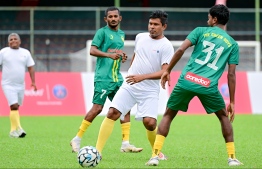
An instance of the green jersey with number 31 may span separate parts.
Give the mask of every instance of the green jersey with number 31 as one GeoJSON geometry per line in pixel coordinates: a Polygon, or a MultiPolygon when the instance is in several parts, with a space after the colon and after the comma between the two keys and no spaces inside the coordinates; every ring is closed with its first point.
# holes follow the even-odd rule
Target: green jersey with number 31
{"type": "Polygon", "coordinates": [[[239,49],[238,45],[235,40],[222,29],[218,27],[196,27],[186,38],[191,41],[192,45],[194,45],[194,49],[189,60],[187,64],[183,70],[180,77],[178,81],[178,85],[183,88],[200,93],[204,94],[213,93],[217,91],[218,82],[227,64],[239,64],[239,49]]]}

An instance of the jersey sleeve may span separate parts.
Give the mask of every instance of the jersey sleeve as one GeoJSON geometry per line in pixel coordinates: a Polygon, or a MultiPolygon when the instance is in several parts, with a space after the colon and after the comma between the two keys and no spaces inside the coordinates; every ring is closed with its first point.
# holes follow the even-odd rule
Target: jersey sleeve
{"type": "Polygon", "coordinates": [[[101,46],[104,41],[104,33],[103,29],[99,29],[96,33],[92,41],[92,44],[90,45],[94,46],[99,47],[97,48],[101,47],[101,46]]]}
{"type": "Polygon", "coordinates": [[[35,63],[32,57],[30,52],[27,50],[26,49],[27,57],[28,55],[27,61],[26,65],[27,63],[27,67],[30,67],[35,65],[35,63]]]}
{"type": "Polygon", "coordinates": [[[170,43],[166,43],[168,44],[164,45],[162,52],[161,65],[165,64],[165,63],[169,64],[174,54],[174,49],[172,44],[170,43]]]}
{"type": "Polygon", "coordinates": [[[138,45],[136,45],[139,38],[139,35],[141,34],[137,34],[135,38],[135,44],[134,53],[136,53],[136,46],[138,45]]]}
{"type": "Polygon", "coordinates": [[[232,44],[232,48],[233,48],[230,54],[229,61],[228,59],[228,64],[234,64],[238,65],[239,61],[239,47],[237,43],[236,42],[233,46],[232,44]]]}
{"type": "Polygon", "coordinates": [[[196,44],[198,40],[199,36],[201,33],[202,32],[201,27],[198,27],[196,28],[191,32],[190,33],[186,38],[187,39],[190,41],[191,41],[192,45],[196,45],[196,44]]]}

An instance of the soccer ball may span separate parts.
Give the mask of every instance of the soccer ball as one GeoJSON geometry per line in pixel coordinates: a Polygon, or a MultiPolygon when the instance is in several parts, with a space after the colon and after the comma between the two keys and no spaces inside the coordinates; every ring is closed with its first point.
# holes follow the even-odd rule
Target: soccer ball
{"type": "Polygon", "coordinates": [[[101,155],[100,154],[95,147],[91,146],[86,146],[82,148],[81,148],[78,153],[77,157],[79,164],[83,167],[93,167],[97,166],[101,159],[101,155]]]}

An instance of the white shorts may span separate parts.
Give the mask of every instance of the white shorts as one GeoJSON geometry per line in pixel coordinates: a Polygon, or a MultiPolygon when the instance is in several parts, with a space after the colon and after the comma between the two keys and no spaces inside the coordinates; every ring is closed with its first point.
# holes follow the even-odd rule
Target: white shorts
{"type": "Polygon", "coordinates": [[[15,88],[16,87],[7,86],[9,87],[2,86],[3,91],[6,98],[8,102],[9,107],[10,106],[16,103],[17,103],[21,106],[23,102],[24,96],[24,90],[15,88]]]}
{"type": "Polygon", "coordinates": [[[147,92],[139,93],[140,92],[135,93],[131,91],[124,88],[120,87],[113,99],[111,104],[110,107],[113,107],[120,111],[122,115],[121,114],[121,119],[130,111],[135,104],[137,104],[137,111],[135,117],[136,120],[143,120],[143,117],[151,117],[155,119],[157,119],[158,111],[158,96],[153,97],[152,95],[150,96],[145,93],[147,92]]]}

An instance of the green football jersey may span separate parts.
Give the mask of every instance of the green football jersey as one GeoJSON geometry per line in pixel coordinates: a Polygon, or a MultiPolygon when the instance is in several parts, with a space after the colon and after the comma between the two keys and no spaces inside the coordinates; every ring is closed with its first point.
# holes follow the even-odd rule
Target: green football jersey
{"type": "MultiPolygon", "coordinates": [[[[111,29],[107,26],[104,27],[99,29],[96,33],[92,41],[92,46],[97,46],[99,50],[104,52],[111,53],[121,53],[123,52],[125,35],[123,31],[119,29],[116,31],[111,29]]],[[[114,60],[110,58],[104,57],[97,57],[95,72],[95,77],[94,82],[99,81],[116,82],[123,81],[123,78],[120,72],[121,58],[117,60],[114,60]]]]}
{"type": "Polygon", "coordinates": [[[196,27],[186,38],[191,41],[192,45],[194,45],[194,49],[189,60],[187,64],[184,68],[182,72],[178,81],[178,85],[183,88],[193,91],[204,94],[213,93],[217,90],[218,82],[227,64],[239,64],[239,48],[237,42],[229,35],[222,29],[218,27],[196,27]]]}

